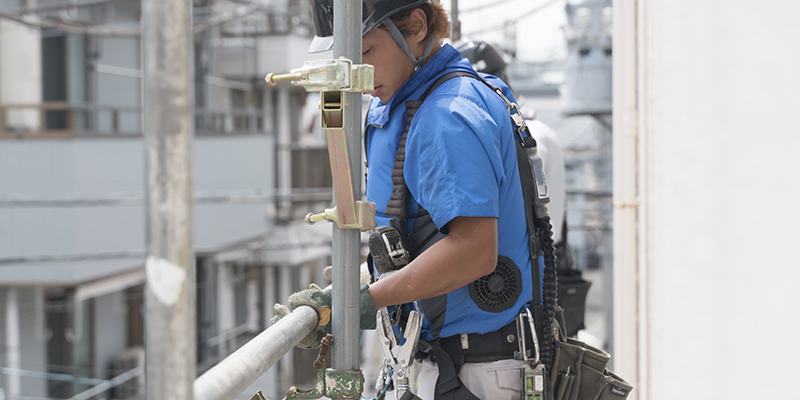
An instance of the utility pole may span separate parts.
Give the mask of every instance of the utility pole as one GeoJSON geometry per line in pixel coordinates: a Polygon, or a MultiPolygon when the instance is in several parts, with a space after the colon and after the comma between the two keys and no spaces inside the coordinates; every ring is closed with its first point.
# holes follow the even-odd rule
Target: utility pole
{"type": "Polygon", "coordinates": [[[461,40],[461,27],[459,17],[458,0],[451,0],[451,41],[454,43],[461,40]]]}
{"type": "MultiPolygon", "coordinates": [[[[360,305],[360,231],[356,229],[341,229],[333,223],[333,252],[332,265],[333,269],[332,312],[332,332],[334,339],[332,354],[332,369],[340,371],[350,371],[359,369],[360,305]]],[[[334,0],[334,58],[345,57],[349,59],[355,64],[361,64],[361,31],[362,13],[361,0],[334,0]]],[[[362,93],[354,92],[342,92],[344,108],[344,126],[348,128],[346,132],[350,169],[350,178],[352,182],[354,202],[361,199],[361,156],[360,138],[362,93]]]]}
{"type": "Polygon", "coordinates": [[[189,400],[193,398],[193,386],[196,375],[196,336],[195,313],[192,193],[192,144],[194,128],[192,0],[142,0],[143,125],[146,159],[146,193],[147,249],[145,303],[146,384],[148,399],[189,400]]]}

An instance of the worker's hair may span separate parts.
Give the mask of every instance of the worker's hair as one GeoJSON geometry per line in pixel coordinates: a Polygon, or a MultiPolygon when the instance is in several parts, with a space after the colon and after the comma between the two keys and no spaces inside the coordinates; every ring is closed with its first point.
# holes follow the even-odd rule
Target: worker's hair
{"type": "MultiPolygon", "coordinates": [[[[427,2],[415,8],[397,13],[391,17],[392,21],[404,37],[408,36],[413,32],[414,28],[409,16],[414,9],[419,8],[425,13],[427,19],[428,29],[425,38],[426,42],[429,38],[434,37],[438,40],[444,38],[449,37],[450,25],[446,13],[441,4],[427,2]]],[[[389,29],[382,25],[378,28],[385,29],[389,29]]]]}

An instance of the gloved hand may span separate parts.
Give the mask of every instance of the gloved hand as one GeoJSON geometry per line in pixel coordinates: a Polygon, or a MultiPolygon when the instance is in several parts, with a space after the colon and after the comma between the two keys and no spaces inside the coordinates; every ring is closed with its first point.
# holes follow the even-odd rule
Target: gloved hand
{"type": "MultiPolygon", "coordinates": [[[[323,290],[315,284],[311,284],[308,289],[292,294],[288,299],[289,305],[293,308],[305,305],[310,307],[317,311],[319,318],[318,327],[301,341],[297,346],[301,348],[317,348],[321,346],[321,341],[327,333],[331,333],[331,289],[327,289],[323,290]]],[[[361,313],[360,320],[360,329],[375,329],[376,325],[376,315],[372,298],[368,290],[368,285],[361,284],[360,307],[361,313]]],[[[271,322],[274,323],[290,313],[289,308],[280,304],[276,304],[274,308],[276,315],[271,322]]]]}

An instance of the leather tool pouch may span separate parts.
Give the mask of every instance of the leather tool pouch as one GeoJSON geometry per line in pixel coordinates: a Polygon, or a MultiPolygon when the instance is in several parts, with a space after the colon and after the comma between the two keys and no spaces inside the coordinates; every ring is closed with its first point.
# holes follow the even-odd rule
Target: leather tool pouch
{"type": "Polygon", "coordinates": [[[627,398],[633,387],[623,379],[605,368],[611,356],[606,352],[574,339],[562,338],[556,345],[554,357],[553,368],[550,373],[547,390],[549,400],[623,400],[627,398]]]}

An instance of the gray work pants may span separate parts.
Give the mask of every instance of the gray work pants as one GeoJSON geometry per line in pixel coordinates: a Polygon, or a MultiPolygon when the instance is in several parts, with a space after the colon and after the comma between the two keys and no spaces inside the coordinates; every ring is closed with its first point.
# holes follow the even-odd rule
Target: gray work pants
{"type": "MultiPolygon", "coordinates": [[[[482,400],[520,400],[522,387],[522,360],[507,359],[492,362],[478,363],[465,363],[461,368],[459,375],[461,382],[474,394],[482,400]]],[[[423,400],[434,400],[436,381],[439,375],[437,364],[425,358],[422,362],[422,367],[418,379],[418,396],[423,400]]]]}

